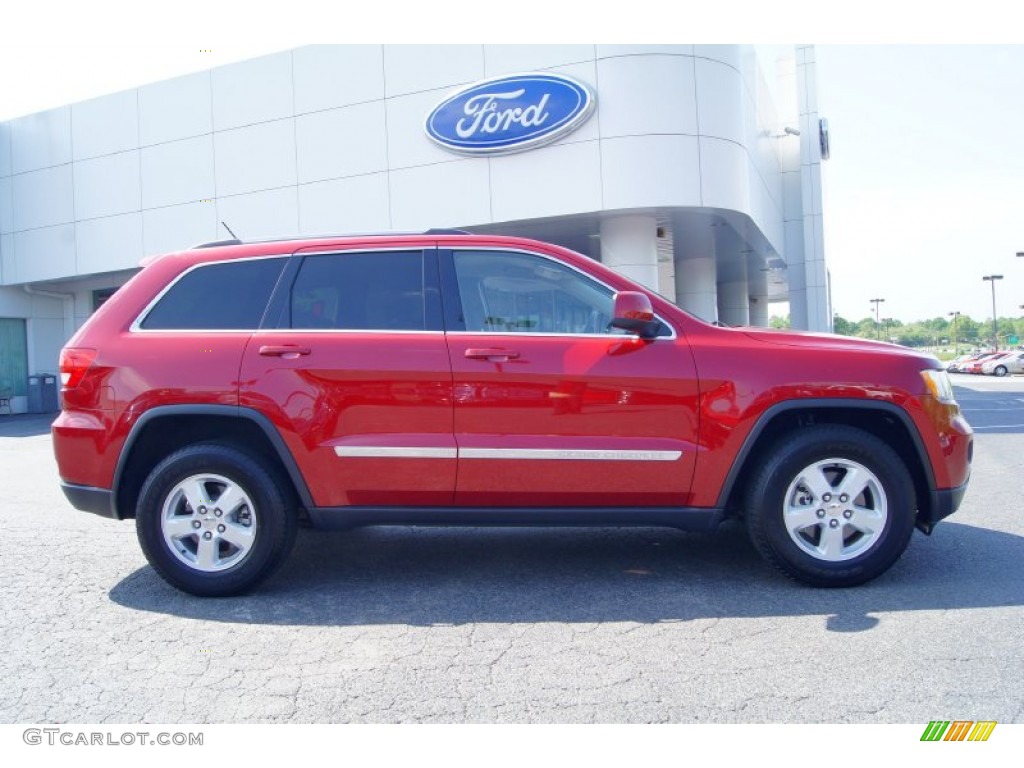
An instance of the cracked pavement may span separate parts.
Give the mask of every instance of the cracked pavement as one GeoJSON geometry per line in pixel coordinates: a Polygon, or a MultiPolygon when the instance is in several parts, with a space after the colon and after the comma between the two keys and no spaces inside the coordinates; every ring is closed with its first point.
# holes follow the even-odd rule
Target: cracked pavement
{"type": "MultiPolygon", "coordinates": [[[[177,592],[155,576],[140,553],[132,521],[113,522],[71,509],[58,487],[46,417],[0,420],[0,464],[3,468],[0,610],[0,721],[7,723],[629,722],[755,722],[924,723],[936,718],[1021,722],[1024,715],[1024,656],[1019,652],[1024,620],[1024,528],[1016,485],[1024,469],[1024,431],[978,430],[974,477],[962,509],[929,538],[917,533],[902,560],[887,575],[859,589],[825,591],[790,584],[761,561],[737,525],[708,536],[656,529],[463,529],[386,528],[330,533],[302,531],[289,562],[271,581],[247,597],[203,600],[177,592]]],[[[1015,401],[1024,417],[1024,378],[990,387],[961,378],[968,417],[983,426],[987,403],[1015,401]]]]}

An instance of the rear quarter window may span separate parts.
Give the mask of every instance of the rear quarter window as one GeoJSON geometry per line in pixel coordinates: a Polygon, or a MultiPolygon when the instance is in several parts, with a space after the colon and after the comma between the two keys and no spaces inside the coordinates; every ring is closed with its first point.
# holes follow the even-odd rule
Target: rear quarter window
{"type": "Polygon", "coordinates": [[[196,267],[177,280],[148,312],[139,324],[140,328],[147,330],[254,330],[259,327],[269,299],[286,260],[285,256],[210,264],[196,267]]]}

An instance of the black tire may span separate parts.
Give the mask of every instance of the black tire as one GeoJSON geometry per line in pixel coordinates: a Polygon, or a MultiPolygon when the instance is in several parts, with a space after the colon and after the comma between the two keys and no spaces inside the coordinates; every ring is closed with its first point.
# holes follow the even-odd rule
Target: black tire
{"type": "Polygon", "coordinates": [[[747,528],[757,550],[774,566],[789,577],[809,585],[821,587],[845,587],[859,585],[881,575],[897,561],[907,547],[914,528],[916,500],[913,482],[903,461],[885,442],[862,430],[842,425],[823,425],[804,428],[775,442],[748,486],[745,500],[747,528]],[[861,490],[853,498],[841,492],[856,488],[861,490]]]}
{"type": "Polygon", "coordinates": [[[290,495],[281,488],[279,474],[261,461],[233,447],[217,444],[195,444],[171,454],[154,468],[141,489],[135,520],[139,542],[148,561],[161,577],[176,588],[195,595],[207,597],[236,595],[249,590],[270,576],[283,563],[291,549],[296,535],[296,514],[289,501],[290,495]],[[197,510],[188,498],[203,497],[210,506],[200,503],[197,510]]]}
{"type": "Polygon", "coordinates": [[[998,365],[994,370],[994,374],[998,377],[1003,377],[1007,375],[1008,369],[1003,365],[998,365]]]}

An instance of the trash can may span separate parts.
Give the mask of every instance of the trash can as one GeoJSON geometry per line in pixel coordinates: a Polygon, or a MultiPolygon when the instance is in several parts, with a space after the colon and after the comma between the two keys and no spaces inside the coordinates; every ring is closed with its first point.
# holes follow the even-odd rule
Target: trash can
{"type": "Polygon", "coordinates": [[[57,377],[52,374],[44,374],[42,378],[42,407],[44,413],[51,413],[58,410],[57,377]]]}
{"type": "Polygon", "coordinates": [[[35,414],[43,412],[42,376],[37,374],[28,377],[27,404],[27,412],[35,414]]]}
{"type": "Polygon", "coordinates": [[[27,406],[28,413],[51,413],[58,410],[58,405],[56,377],[54,374],[35,374],[28,377],[27,406]]]}

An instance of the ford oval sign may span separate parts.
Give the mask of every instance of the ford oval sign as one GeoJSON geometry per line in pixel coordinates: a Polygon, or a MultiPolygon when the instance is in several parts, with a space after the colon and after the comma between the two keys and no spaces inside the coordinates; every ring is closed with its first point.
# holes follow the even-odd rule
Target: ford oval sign
{"type": "Polygon", "coordinates": [[[449,96],[436,106],[427,117],[425,128],[429,137],[444,148],[457,153],[471,155],[490,155],[516,152],[534,148],[554,141],[579,127],[593,112],[595,100],[590,90],[580,82],[562,75],[537,73],[507,76],[480,81],[449,96]]]}

